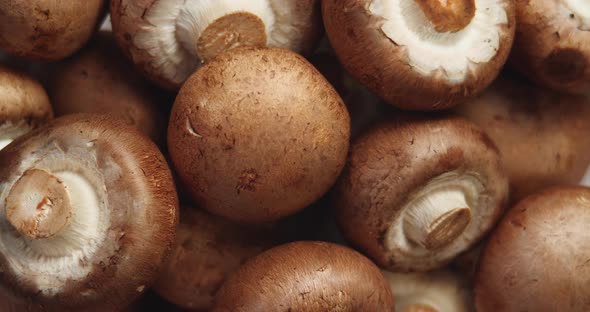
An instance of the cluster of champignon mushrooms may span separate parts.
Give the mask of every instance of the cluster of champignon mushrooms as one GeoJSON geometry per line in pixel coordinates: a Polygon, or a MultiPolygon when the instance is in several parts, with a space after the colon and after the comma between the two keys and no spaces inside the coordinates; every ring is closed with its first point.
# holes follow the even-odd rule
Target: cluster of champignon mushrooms
{"type": "Polygon", "coordinates": [[[382,311],[389,312],[590,311],[590,187],[590,125],[590,2],[582,0],[100,0],[75,1],[5,0],[0,1],[0,311],[382,311]]]}

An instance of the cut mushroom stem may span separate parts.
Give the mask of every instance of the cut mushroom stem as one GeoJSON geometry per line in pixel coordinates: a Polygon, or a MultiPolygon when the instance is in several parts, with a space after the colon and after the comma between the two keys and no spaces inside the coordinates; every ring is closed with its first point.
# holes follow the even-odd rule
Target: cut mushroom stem
{"type": "Polygon", "coordinates": [[[474,0],[427,0],[425,1],[417,1],[422,11],[438,32],[457,32],[468,26],[475,14],[475,5],[474,0]]]}

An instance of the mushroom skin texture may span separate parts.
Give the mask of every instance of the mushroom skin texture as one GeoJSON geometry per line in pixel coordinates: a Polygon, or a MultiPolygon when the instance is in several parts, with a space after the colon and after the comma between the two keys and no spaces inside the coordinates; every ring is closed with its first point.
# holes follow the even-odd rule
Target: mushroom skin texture
{"type": "Polygon", "coordinates": [[[404,115],[400,113],[382,121],[356,140],[351,148],[348,164],[332,193],[337,220],[344,237],[368,255],[382,267],[392,271],[426,271],[444,266],[460,253],[470,248],[493,226],[502,213],[507,198],[508,184],[497,149],[491,140],[473,124],[460,117],[404,115]]]}
{"type": "Polygon", "coordinates": [[[270,248],[274,245],[271,232],[262,229],[236,224],[197,209],[183,208],[181,212],[181,220],[177,235],[175,246],[154,287],[155,291],[162,297],[180,307],[191,310],[206,311],[211,308],[215,294],[229,274],[235,270],[248,259],[270,248]]]}
{"type": "Polygon", "coordinates": [[[203,64],[218,54],[238,46],[270,46],[289,49],[304,54],[312,51],[323,32],[319,0],[189,0],[111,0],[111,9],[112,27],[120,45],[126,54],[148,78],[166,89],[177,90],[191,74],[203,64]]]}
{"type": "Polygon", "coordinates": [[[238,311],[274,311],[278,310],[287,311],[393,311],[394,305],[389,286],[380,271],[371,261],[355,251],[346,247],[326,242],[300,241],[279,246],[265,252],[248,261],[229,277],[217,294],[212,312],[238,311]]]}
{"type": "Polygon", "coordinates": [[[590,6],[588,2],[583,0],[516,0],[517,25],[514,46],[509,60],[512,66],[533,81],[541,85],[558,91],[581,94],[586,93],[590,87],[590,6]]]}
{"type": "Polygon", "coordinates": [[[447,109],[483,91],[495,78],[506,61],[513,41],[515,26],[515,11],[513,1],[509,0],[348,0],[323,0],[322,7],[325,28],[332,45],[344,67],[359,81],[390,104],[404,109],[426,111],[447,109]]]}
{"type": "Polygon", "coordinates": [[[31,0],[24,1],[0,0],[0,49],[15,56],[33,60],[54,61],[63,59],[73,54],[85,45],[101,24],[107,10],[107,0],[63,1],[53,1],[31,0]]]}
{"type": "Polygon", "coordinates": [[[381,271],[389,282],[395,303],[395,310],[403,312],[444,312],[448,311],[459,312],[468,312],[472,310],[470,303],[471,300],[467,285],[456,275],[448,271],[436,271],[425,273],[394,273],[386,271],[381,271]]]}
{"type": "Polygon", "coordinates": [[[177,172],[199,207],[238,222],[262,223],[274,221],[296,213],[317,200],[332,187],[345,164],[350,138],[350,118],[341,98],[323,76],[301,56],[285,49],[245,47],[226,52],[206,64],[186,81],[179,93],[172,110],[168,133],[168,149],[177,172]]]}
{"type": "Polygon", "coordinates": [[[36,81],[27,75],[0,65],[0,151],[9,144],[16,138],[30,131],[51,119],[53,116],[52,108],[47,94],[44,88],[36,81]]]}
{"type": "Polygon", "coordinates": [[[484,249],[478,268],[475,286],[475,300],[476,310],[480,312],[493,311],[562,311],[581,312],[590,310],[590,264],[590,233],[587,228],[590,223],[590,189],[583,187],[554,187],[528,197],[509,210],[492,234],[484,249]]]}
{"type": "Polygon", "coordinates": [[[534,86],[520,78],[507,73],[495,82],[490,89],[477,98],[456,108],[457,112],[476,124],[487,133],[499,148],[510,182],[510,201],[515,203],[524,197],[547,187],[557,185],[574,185],[580,182],[590,162],[590,124],[590,98],[586,96],[577,96],[557,93],[534,86]]]}
{"type": "Polygon", "coordinates": [[[156,142],[162,144],[165,140],[166,118],[164,112],[159,110],[159,106],[171,106],[172,99],[168,105],[164,96],[146,81],[125,58],[119,50],[113,36],[110,32],[100,32],[80,53],[58,65],[53,71],[48,83],[49,94],[56,116],[78,113],[111,113],[124,120],[130,125],[137,127],[156,142]]]}
{"type": "Polygon", "coordinates": [[[154,144],[137,130],[112,117],[104,115],[71,115],[56,119],[45,126],[19,138],[0,152],[0,273],[0,286],[25,302],[42,306],[47,311],[82,310],[109,311],[121,309],[130,303],[152,284],[173,243],[178,219],[178,202],[171,174],[165,160],[154,144]]]}

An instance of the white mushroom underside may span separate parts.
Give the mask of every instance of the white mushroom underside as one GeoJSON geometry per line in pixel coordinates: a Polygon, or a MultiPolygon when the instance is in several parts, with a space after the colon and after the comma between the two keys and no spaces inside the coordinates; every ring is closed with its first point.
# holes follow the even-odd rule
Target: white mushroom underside
{"type": "Polygon", "coordinates": [[[169,0],[167,1],[156,1],[145,15],[146,23],[141,28],[134,40],[134,45],[149,52],[151,59],[151,66],[159,71],[164,78],[178,84],[184,82],[192,72],[200,66],[201,62],[196,50],[196,43],[201,34],[211,22],[230,13],[241,12],[249,12],[259,17],[265,24],[268,45],[290,49],[299,52],[306,36],[301,25],[306,25],[311,22],[293,14],[296,2],[291,0],[250,0],[246,1],[228,0],[169,0]]]}
{"type": "Polygon", "coordinates": [[[78,155],[88,152],[70,149],[66,152],[54,146],[49,152],[41,151],[25,161],[15,170],[16,174],[6,181],[0,182],[0,253],[4,255],[8,262],[9,269],[23,280],[35,286],[45,295],[54,295],[60,292],[68,281],[85,278],[94,268],[93,255],[106,237],[108,229],[109,212],[106,208],[106,190],[98,172],[95,162],[86,160],[78,155]],[[6,198],[12,187],[21,175],[27,170],[32,168],[37,168],[48,172],[56,176],[64,182],[72,204],[72,215],[66,227],[56,235],[50,238],[34,240],[25,237],[16,231],[8,222],[5,215],[5,206],[6,198]]]}
{"type": "MultiPolygon", "coordinates": [[[[484,188],[476,173],[464,172],[447,172],[433,179],[425,186],[414,194],[406,205],[400,209],[399,215],[395,216],[393,221],[385,236],[385,247],[390,256],[400,265],[418,265],[437,261],[441,259],[449,259],[473,243],[481,234],[481,228],[486,225],[494,211],[486,208],[489,198],[484,192],[484,188]],[[453,208],[444,205],[456,202],[458,194],[461,194],[471,211],[471,220],[460,235],[448,245],[432,251],[412,241],[407,235],[407,230],[405,226],[409,211],[415,211],[415,205],[427,202],[433,203],[428,208],[440,211],[439,215],[453,208]],[[448,201],[439,199],[446,194],[450,194],[454,198],[448,201]]],[[[408,218],[416,219],[415,215],[408,218]]]]}
{"type": "Polygon", "coordinates": [[[12,142],[16,138],[25,134],[32,130],[29,124],[22,120],[18,122],[6,121],[0,125],[0,150],[1,150],[12,142]]]}
{"type": "Polygon", "coordinates": [[[476,9],[474,17],[468,25],[460,31],[453,33],[439,33],[425,16],[422,10],[415,0],[373,0],[369,5],[368,9],[371,14],[384,18],[384,22],[381,28],[387,37],[398,45],[405,48],[408,58],[408,63],[417,73],[427,76],[438,74],[442,74],[449,82],[459,84],[465,81],[468,73],[479,63],[486,63],[493,59],[500,47],[501,25],[508,24],[508,17],[502,1],[494,0],[475,0],[476,9]]]}

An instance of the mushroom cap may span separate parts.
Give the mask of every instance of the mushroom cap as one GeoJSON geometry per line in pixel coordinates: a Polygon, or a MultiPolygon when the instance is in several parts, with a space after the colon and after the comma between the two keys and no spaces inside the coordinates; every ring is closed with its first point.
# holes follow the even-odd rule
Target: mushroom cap
{"type": "Polygon", "coordinates": [[[498,152],[492,141],[473,124],[460,117],[448,116],[431,116],[405,115],[400,113],[379,123],[359,138],[352,145],[347,167],[336,185],[333,197],[338,223],[343,234],[349,241],[362,250],[381,266],[391,271],[424,271],[442,267],[458,254],[470,248],[493,226],[502,213],[507,198],[508,182],[502,168],[498,152]],[[463,191],[470,208],[471,219],[459,235],[445,246],[432,249],[426,248],[409,240],[405,223],[409,216],[408,207],[438,189],[437,185],[463,191]]]}
{"type": "MultiPolygon", "coordinates": [[[[389,103],[404,109],[427,111],[449,108],[484,90],[495,78],[506,61],[511,47],[515,28],[515,14],[513,0],[481,0],[465,1],[475,4],[474,15],[464,28],[455,32],[441,32],[435,29],[435,25],[425,16],[419,5],[436,1],[394,0],[323,0],[322,6],[325,28],[333,47],[345,68],[358,80],[389,103]]],[[[444,3],[459,3],[452,0],[444,3]]]]}
{"type": "Polygon", "coordinates": [[[590,124],[590,98],[586,96],[576,96],[556,93],[536,87],[519,78],[504,74],[491,88],[479,97],[457,108],[458,112],[482,128],[497,145],[502,156],[502,160],[510,181],[510,193],[511,201],[517,201],[548,186],[557,185],[578,184],[590,162],[590,124]]]}
{"type": "Polygon", "coordinates": [[[555,187],[528,197],[509,210],[490,237],[480,261],[476,277],[475,300],[477,311],[562,311],[581,312],[590,310],[590,266],[588,265],[590,257],[590,233],[587,228],[590,223],[590,189],[583,187],[555,187]]]}
{"type": "Polygon", "coordinates": [[[114,310],[128,304],[150,286],[173,243],[178,219],[178,203],[171,174],[163,157],[154,144],[137,130],[114,118],[104,115],[71,115],[56,119],[44,127],[19,138],[0,152],[0,269],[2,273],[0,285],[28,301],[40,304],[50,311],[58,311],[83,309],[114,310]],[[23,174],[37,168],[54,175],[66,184],[73,199],[72,216],[67,227],[55,236],[39,240],[27,238],[7,222],[6,204],[14,186],[23,174]]]}
{"type": "Polygon", "coordinates": [[[286,49],[250,47],[235,49],[220,55],[201,68],[183,85],[173,107],[168,132],[168,148],[177,172],[199,206],[211,212],[237,221],[252,222],[269,222],[296,213],[317,200],[333,185],[344,166],[349,145],[350,119],[341,98],[320,73],[315,70],[304,58],[286,49]]]}
{"type": "Polygon", "coordinates": [[[175,246],[154,287],[155,291],[162,297],[180,307],[193,310],[207,310],[211,308],[215,294],[229,274],[235,270],[248,259],[271,247],[273,243],[269,231],[233,223],[200,210],[187,208],[181,210],[181,222],[177,234],[175,246]]]}
{"type": "Polygon", "coordinates": [[[220,52],[239,46],[271,46],[290,49],[298,53],[307,53],[311,51],[319,39],[322,32],[321,14],[318,0],[212,0],[196,1],[174,0],[139,0],[133,1],[111,0],[111,9],[112,27],[120,45],[126,54],[148,78],[166,89],[178,90],[185,80],[208,59],[220,52]],[[199,46],[204,39],[210,50],[206,55],[199,46]],[[213,26],[218,28],[214,30],[207,27],[213,26]],[[224,40],[214,42],[220,38],[224,40]]]}
{"type": "Polygon", "coordinates": [[[165,114],[159,110],[159,106],[167,106],[165,97],[149,84],[144,79],[135,69],[131,63],[124,57],[117,46],[113,35],[109,32],[100,32],[84,50],[80,53],[58,65],[53,72],[50,80],[48,89],[56,115],[59,116],[76,113],[111,113],[124,120],[130,125],[137,127],[156,142],[164,142],[166,125],[165,114]]]}
{"type": "Polygon", "coordinates": [[[572,0],[528,0],[526,1],[516,1],[517,29],[510,60],[512,66],[540,85],[560,91],[574,93],[586,93],[590,87],[590,10],[586,1],[572,0]]]}
{"type": "Polygon", "coordinates": [[[393,311],[393,301],[389,286],[378,268],[368,259],[349,248],[327,242],[300,241],[279,246],[262,253],[247,262],[229,277],[217,294],[212,312],[229,311],[272,311],[279,307],[285,311],[393,311]]]}
{"type": "Polygon", "coordinates": [[[13,55],[29,59],[49,61],[64,59],[77,51],[88,41],[98,28],[106,13],[107,5],[107,0],[63,1],[50,1],[32,0],[22,1],[0,0],[0,49],[13,55]]]}

